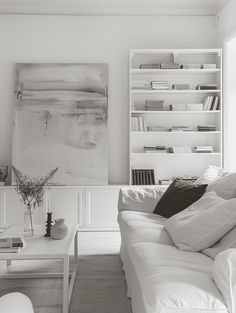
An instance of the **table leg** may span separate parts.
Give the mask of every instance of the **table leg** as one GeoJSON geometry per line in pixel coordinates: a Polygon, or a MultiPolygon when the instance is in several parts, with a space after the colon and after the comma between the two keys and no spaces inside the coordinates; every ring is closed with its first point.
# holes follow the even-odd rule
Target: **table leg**
{"type": "Polygon", "coordinates": [[[77,230],[75,235],[74,242],[74,261],[77,265],[78,257],[78,232],[77,230]]]}
{"type": "Polygon", "coordinates": [[[12,260],[8,260],[6,261],[7,267],[7,269],[11,266],[12,262],[12,260]]]}
{"type": "Polygon", "coordinates": [[[68,313],[69,309],[69,255],[67,256],[65,256],[63,260],[63,313],[68,313]]]}

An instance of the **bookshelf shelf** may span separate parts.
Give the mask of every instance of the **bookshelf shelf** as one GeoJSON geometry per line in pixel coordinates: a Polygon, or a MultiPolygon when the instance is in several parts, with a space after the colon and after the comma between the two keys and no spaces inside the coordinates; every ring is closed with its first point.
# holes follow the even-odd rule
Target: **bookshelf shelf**
{"type": "Polygon", "coordinates": [[[131,73],[134,74],[140,75],[145,74],[185,74],[213,74],[221,72],[221,69],[217,69],[219,68],[215,69],[131,69],[131,73]]]}
{"type": "Polygon", "coordinates": [[[131,89],[131,93],[134,94],[161,94],[159,93],[166,94],[164,93],[169,94],[211,94],[220,93],[221,91],[220,89],[210,90],[172,90],[174,89],[168,90],[160,90],[142,89],[131,89]]]}
{"type": "Polygon", "coordinates": [[[211,134],[221,134],[221,131],[178,131],[158,131],[133,131],[130,133],[135,134],[143,134],[147,135],[158,134],[162,135],[161,134],[175,135],[178,134],[184,135],[189,134],[187,135],[198,134],[196,135],[202,134],[200,135],[206,134],[210,135],[211,134]]]}
{"type": "Polygon", "coordinates": [[[224,110],[222,92],[222,49],[134,49],[130,51],[129,81],[129,121],[130,125],[129,140],[130,146],[129,163],[130,185],[132,181],[132,169],[154,169],[156,184],[161,179],[169,179],[180,176],[199,176],[209,165],[222,166],[222,121],[224,110]],[[159,146],[179,148],[174,150],[187,153],[168,153],[152,152],[159,146]],[[197,64],[201,66],[207,64],[215,64],[213,68],[195,69],[181,69],[179,65],[191,65],[197,64]],[[144,64],[161,64],[169,68],[145,69],[139,67],[144,64]],[[173,84],[180,88],[186,86],[184,90],[168,89],[145,89],[150,85],[164,88],[168,86],[172,88],[173,84]],[[200,151],[204,151],[204,146],[208,148],[209,153],[190,153],[189,148],[197,146],[200,151]],[[177,131],[143,131],[149,128],[155,130],[176,127],[177,131]],[[198,85],[207,86],[216,86],[218,89],[206,89],[202,90],[196,89],[198,85]],[[182,129],[188,127],[190,131],[178,131],[182,125],[182,129]],[[204,131],[197,131],[199,124],[204,131]],[[170,106],[174,109],[169,111],[170,106]],[[172,64],[177,62],[178,66],[172,64]]]}
{"type": "Polygon", "coordinates": [[[195,157],[202,156],[206,157],[211,156],[220,156],[221,154],[220,152],[204,153],[157,153],[153,152],[153,153],[144,152],[141,152],[137,153],[132,153],[132,156],[136,156],[159,157],[169,157],[184,156],[188,156],[195,157]]]}
{"type": "Polygon", "coordinates": [[[212,114],[214,113],[221,114],[221,111],[219,110],[211,110],[203,111],[205,110],[199,111],[157,111],[139,110],[133,110],[132,109],[131,114],[212,114]]]}

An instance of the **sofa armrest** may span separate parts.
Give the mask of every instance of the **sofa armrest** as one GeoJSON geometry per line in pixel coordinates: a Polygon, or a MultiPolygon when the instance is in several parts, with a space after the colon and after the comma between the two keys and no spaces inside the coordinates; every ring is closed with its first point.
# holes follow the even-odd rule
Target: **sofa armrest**
{"type": "Polygon", "coordinates": [[[26,295],[16,292],[12,293],[10,293],[0,297],[0,313],[34,313],[34,310],[32,304],[30,300],[26,295]]]}
{"type": "Polygon", "coordinates": [[[157,186],[149,187],[151,186],[147,187],[124,187],[120,189],[118,201],[118,211],[122,211],[126,210],[133,211],[139,211],[148,213],[152,213],[157,203],[160,199],[168,187],[169,186],[157,186]]]}
{"type": "Polygon", "coordinates": [[[218,288],[221,292],[227,305],[229,312],[236,313],[236,249],[227,249],[217,255],[214,261],[212,269],[212,276],[215,283],[218,288]]]}

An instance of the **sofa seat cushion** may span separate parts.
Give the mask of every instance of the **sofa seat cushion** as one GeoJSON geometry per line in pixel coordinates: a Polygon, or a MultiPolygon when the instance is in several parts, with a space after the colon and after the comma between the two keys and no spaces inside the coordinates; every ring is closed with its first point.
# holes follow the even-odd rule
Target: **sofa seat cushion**
{"type": "Polygon", "coordinates": [[[137,242],[151,242],[158,243],[158,242],[169,245],[174,245],[168,233],[164,228],[165,223],[167,219],[158,215],[152,213],[148,213],[132,211],[123,211],[118,214],[118,224],[119,222],[122,237],[122,241],[126,247],[137,242]]]}
{"type": "Polygon", "coordinates": [[[142,294],[147,303],[159,313],[173,311],[179,312],[183,310],[186,312],[227,312],[227,308],[223,298],[220,292],[215,285],[211,276],[211,270],[213,261],[208,257],[198,252],[187,252],[178,250],[176,247],[153,243],[142,242],[133,245],[128,248],[128,257],[133,266],[136,275],[142,289],[142,294]]]}

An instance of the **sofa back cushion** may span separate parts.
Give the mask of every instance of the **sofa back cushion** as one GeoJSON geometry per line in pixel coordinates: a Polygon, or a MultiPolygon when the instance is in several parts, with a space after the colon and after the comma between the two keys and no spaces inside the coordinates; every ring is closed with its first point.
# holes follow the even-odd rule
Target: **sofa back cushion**
{"type": "Polygon", "coordinates": [[[167,188],[167,186],[155,186],[153,187],[124,187],[120,189],[118,201],[118,210],[121,211],[127,210],[132,211],[139,211],[148,213],[152,213],[157,203],[165,192],[167,188]]]}
{"type": "Polygon", "coordinates": [[[196,201],[201,198],[205,191],[207,184],[200,185],[196,185],[191,182],[179,179],[175,179],[166,191],[160,200],[157,204],[153,212],[154,214],[158,214],[167,218],[168,218],[178,213],[186,208],[196,201]]]}
{"type": "Polygon", "coordinates": [[[214,191],[221,197],[225,199],[230,199],[236,197],[236,173],[230,173],[232,174],[228,174],[212,182],[210,182],[207,188],[207,191],[214,191]]]}
{"type": "Polygon", "coordinates": [[[165,227],[177,247],[182,250],[191,251],[199,251],[208,248],[214,244],[236,225],[236,199],[226,200],[220,197],[214,192],[209,192],[187,209],[172,217],[166,222],[165,227]]]}

